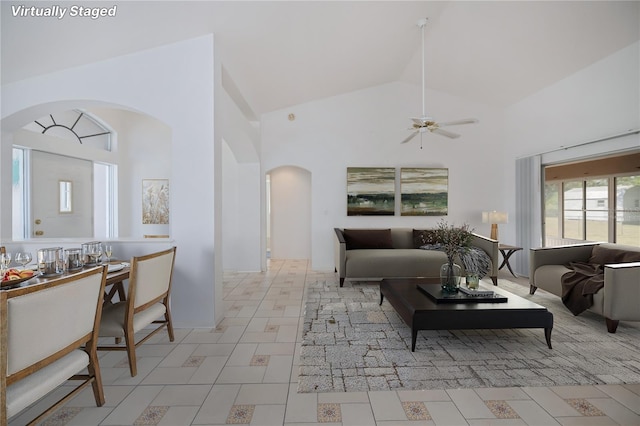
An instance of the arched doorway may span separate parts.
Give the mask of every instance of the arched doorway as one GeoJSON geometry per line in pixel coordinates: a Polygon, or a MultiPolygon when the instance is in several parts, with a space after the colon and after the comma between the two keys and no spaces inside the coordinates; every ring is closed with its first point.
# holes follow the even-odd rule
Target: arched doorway
{"type": "Polygon", "coordinates": [[[308,170],[294,166],[282,166],[268,172],[267,205],[267,249],[271,258],[286,259],[311,259],[311,174],[308,170]]]}

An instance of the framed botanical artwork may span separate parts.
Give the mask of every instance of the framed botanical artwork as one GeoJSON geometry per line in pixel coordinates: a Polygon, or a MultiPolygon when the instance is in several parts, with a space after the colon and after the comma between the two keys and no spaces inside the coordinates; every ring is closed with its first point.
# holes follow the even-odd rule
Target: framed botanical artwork
{"type": "Polygon", "coordinates": [[[394,215],[395,211],[395,168],[381,167],[349,167],[347,170],[347,216],[378,215],[394,215]]]}
{"type": "Polygon", "coordinates": [[[401,168],[400,172],[401,212],[401,216],[443,216],[448,214],[448,169],[444,168],[401,168]]]}
{"type": "Polygon", "coordinates": [[[170,203],[169,192],[169,179],[142,179],[142,224],[169,224],[170,203]]]}

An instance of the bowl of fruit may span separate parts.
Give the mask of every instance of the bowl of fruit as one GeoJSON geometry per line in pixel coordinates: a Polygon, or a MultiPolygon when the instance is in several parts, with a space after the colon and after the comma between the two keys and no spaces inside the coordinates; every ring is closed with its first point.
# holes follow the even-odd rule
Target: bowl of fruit
{"type": "Polygon", "coordinates": [[[14,268],[10,268],[5,272],[1,282],[2,285],[13,285],[18,284],[33,278],[36,276],[35,271],[28,269],[19,270],[14,268]]]}

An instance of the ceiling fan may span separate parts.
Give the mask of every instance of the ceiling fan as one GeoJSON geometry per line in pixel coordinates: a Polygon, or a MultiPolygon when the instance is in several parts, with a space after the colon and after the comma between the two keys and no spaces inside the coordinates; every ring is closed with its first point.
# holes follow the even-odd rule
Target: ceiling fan
{"type": "Polygon", "coordinates": [[[408,137],[401,142],[401,144],[407,143],[417,135],[420,134],[422,139],[422,134],[428,131],[434,133],[451,138],[457,138],[461,135],[444,129],[443,127],[453,126],[457,125],[477,123],[477,119],[471,118],[439,123],[434,118],[426,116],[425,99],[425,27],[427,22],[427,18],[423,18],[418,21],[417,25],[421,28],[422,42],[422,117],[412,117],[413,124],[411,128],[412,132],[408,137]]]}

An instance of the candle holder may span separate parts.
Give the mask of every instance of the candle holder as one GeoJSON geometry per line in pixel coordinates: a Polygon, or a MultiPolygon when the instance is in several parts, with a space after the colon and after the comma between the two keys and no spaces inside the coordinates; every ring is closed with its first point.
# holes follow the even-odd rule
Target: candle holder
{"type": "Polygon", "coordinates": [[[80,248],[65,249],[65,267],[67,271],[75,271],[83,268],[84,264],[83,260],[82,249],[80,248]]]}
{"type": "Polygon", "coordinates": [[[54,247],[50,248],[39,249],[37,254],[38,264],[38,272],[44,277],[49,277],[63,274],[64,268],[63,249],[60,247],[54,247]]]}

